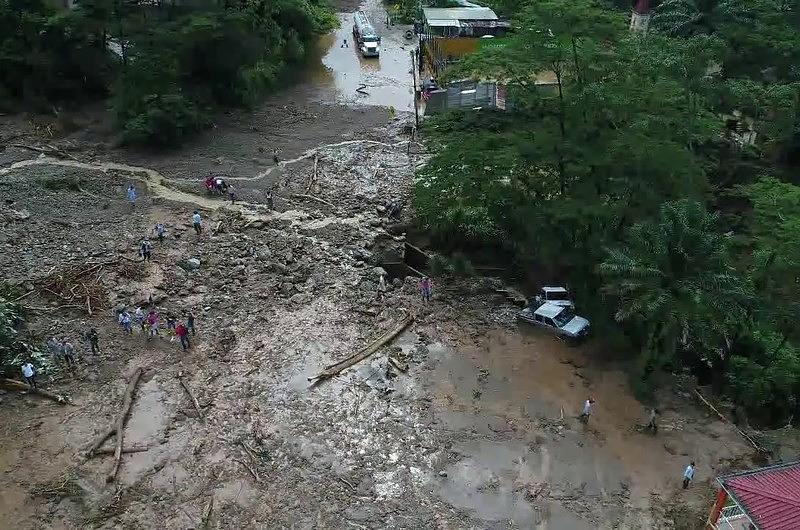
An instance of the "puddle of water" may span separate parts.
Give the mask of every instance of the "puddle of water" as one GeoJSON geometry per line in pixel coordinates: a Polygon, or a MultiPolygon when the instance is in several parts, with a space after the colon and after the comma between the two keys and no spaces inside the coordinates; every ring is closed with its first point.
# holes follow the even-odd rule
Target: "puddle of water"
{"type": "Polygon", "coordinates": [[[405,39],[404,34],[411,26],[397,25],[387,28],[385,24],[386,11],[382,3],[376,0],[368,0],[359,8],[364,10],[381,38],[381,52],[379,58],[363,58],[354,44],[352,32],[353,13],[339,13],[340,26],[336,31],[321,38],[319,44],[321,60],[308,74],[308,82],[324,89],[322,99],[334,102],[386,106],[392,106],[399,111],[413,111],[413,83],[411,75],[411,51],[416,45],[416,37],[412,40],[405,39]],[[362,84],[367,85],[364,89],[367,94],[360,94],[355,91],[362,84]],[[341,47],[345,38],[350,47],[341,47]]]}

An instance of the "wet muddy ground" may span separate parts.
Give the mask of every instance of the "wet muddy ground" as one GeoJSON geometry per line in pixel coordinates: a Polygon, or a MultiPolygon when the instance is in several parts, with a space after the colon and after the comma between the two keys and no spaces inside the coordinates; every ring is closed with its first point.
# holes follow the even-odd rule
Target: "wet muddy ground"
{"type": "MultiPolygon", "coordinates": [[[[76,308],[56,309],[58,303],[39,292],[28,297],[34,337],[65,336],[75,339],[80,361],[75,375],[59,369],[43,378],[50,389],[70,395],[76,404],[64,407],[31,395],[5,393],[0,406],[0,527],[17,528],[543,528],[673,528],[672,507],[686,507],[699,526],[713,497],[708,488],[720,471],[748,462],[749,449],[731,429],[695,406],[683,386],[666,387],[658,399],[663,412],[659,436],[643,435],[644,407],[631,394],[623,367],[613,363],[596,341],[574,348],[548,335],[516,325],[513,307],[494,293],[500,280],[434,278],[435,298],[429,305],[420,302],[415,278],[395,279],[384,302],[376,301],[377,267],[404,239],[389,233],[383,203],[390,197],[408,202],[414,166],[425,159],[409,151],[402,119],[390,122],[384,104],[404,109],[402,27],[387,30],[377,71],[336,43],[349,29],[345,12],[341,31],[327,41],[321,64],[332,71],[271,100],[252,113],[231,114],[189,146],[171,153],[145,153],[116,149],[85,130],[47,141],[79,159],[33,159],[29,150],[0,149],[0,268],[23,289],[43,273],[83,261],[134,256],[139,241],[158,221],[167,223],[167,242],[154,245],[153,263],[136,264],[133,276],[108,268],[99,280],[109,290],[108,304],[90,316],[76,308]],[[114,323],[112,307],[143,305],[150,295],[161,313],[194,311],[199,329],[187,354],[168,335],[148,342],[140,332],[126,337],[114,323]],[[116,482],[106,483],[111,456],[85,457],[91,439],[108,427],[117,414],[127,378],[139,367],[145,369],[125,431],[125,446],[145,446],[148,450],[124,455],[116,482]],[[409,311],[416,320],[394,343],[333,379],[315,385],[308,381],[324,367],[355,352],[409,311]],[[236,205],[201,192],[196,177],[211,173],[227,174],[241,198],[236,205]],[[78,335],[92,324],[100,331],[102,355],[92,357],[78,335]],[[682,469],[691,458],[698,462],[697,482],[687,491],[679,489],[682,469]],[[598,402],[588,426],[576,419],[582,401],[591,395],[598,402]],[[363,99],[350,93],[355,79],[384,88],[363,99]],[[206,229],[201,238],[193,235],[188,219],[196,208],[202,212],[206,229]],[[133,210],[123,197],[129,181],[140,187],[140,199],[133,210]],[[177,378],[178,372],[196,395],[204,417],[199,417],[177,378]],[[189,256],[201,260],[201,268],[188,271],[177,264],[189,256]],[[405,374],[390,366],[389,354],[410,364],[405,374]],[[265,207],[266,189],[275,193],[275,210],[265,207]],[[277,147],[283,162],[276,167],[270,158],[277,147]]],[[[381,7],[365,5],[378,27],[381,7]]]]}

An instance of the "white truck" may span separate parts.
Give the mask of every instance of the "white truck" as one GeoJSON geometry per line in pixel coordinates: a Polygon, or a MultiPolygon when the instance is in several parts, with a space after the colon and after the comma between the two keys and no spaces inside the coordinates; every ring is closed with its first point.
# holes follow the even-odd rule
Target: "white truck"
{"type": "Polygon", "coordinates": [[[541,288],[540,293],[535,296],[531,302],[532,306],[534,301],[538,305],[548,302],[565,307],[569,307],[574,308],[574,303],[569,292],[566,288],[558,286],[545,286],[541,288]]]}
{"type": "Polygon", "coordinates": [[[366,15],[363,11],[357,11],[354,16],[353,31],[354,39],[358,46],[359,50],[364,57],[378,57],[380,53],[380,37],[370,23],[366,15]]]}
{"type": "Polygon", "coordinates": [[[544,328],[563,338],[576,341],[584,338],[588,335],[590,327],[589,321],[582,317],[576,315],[571,307],[562,306],[552,302],[546,302],[535,309],[529,306],[518,313],[517,318],[521,321],[544,328]]]}

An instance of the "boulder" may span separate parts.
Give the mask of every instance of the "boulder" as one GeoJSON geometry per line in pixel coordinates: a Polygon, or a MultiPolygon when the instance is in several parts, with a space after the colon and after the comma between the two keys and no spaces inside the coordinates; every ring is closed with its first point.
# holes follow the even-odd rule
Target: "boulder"
{"type": "Polygon", "coordinates": [[[178,262],[177,265],[185,270],[189,271],[198,270],[201,266],[201,260],[197,258],[188,258],[178,262]]]}

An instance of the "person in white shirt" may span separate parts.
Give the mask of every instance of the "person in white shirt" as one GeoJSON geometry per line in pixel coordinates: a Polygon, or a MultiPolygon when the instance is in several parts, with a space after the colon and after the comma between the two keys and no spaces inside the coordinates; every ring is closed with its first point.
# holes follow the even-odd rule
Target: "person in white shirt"
{"type": "Polygon", "coordinates": [[[695,470],[695,463],[693,460],[686,468],[683,475],[683,489],[687,489],[690,483],[694,476],[695,470]]]}
{"type": "Polygon", "coordinates": [[[584,403],[582,412],[579,417],[584,423],[588,423],[589,418],[591,414],[591,408],[595,401],[590,397],[584,403]]]}
{"type": "Polygon", "coordinates": [[[198,236],[199,234],[200,236],[202,229],[202,221],[201,216],[198,211],[194,211],[192,218],[192,220],[193,226],[198,236]]]}
{"type": "Polygon", "coordinates": [[[36,375],[36,371],[32,363],[28,360],[27,362],[23,364],[21,368],[23,376],[28,384],[33,388],[37,388],[35,377],[36,375]]]}
{"type": "Polygon", "coordinates": [[[384,298],[387,291],[387,285],[384,274],[380,274],[377,290],[377,301],[383,301],[384,298]]]}

